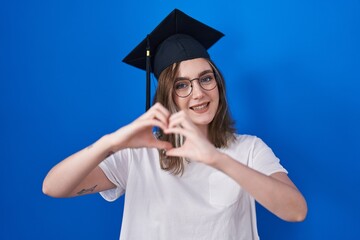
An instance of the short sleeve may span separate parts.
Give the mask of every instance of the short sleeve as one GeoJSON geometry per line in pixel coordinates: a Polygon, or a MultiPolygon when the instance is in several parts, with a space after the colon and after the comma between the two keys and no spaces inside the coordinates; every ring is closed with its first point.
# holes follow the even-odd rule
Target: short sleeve
{"type": "Polygon", "coordinates": [[[270,175],[277,172],[281,172],[288,173],[286,169],[280,164],[280,160],[275,155],[271,148],[266,145],[260,138],[256,137],[254,141],[252,157],[252,167],[258,171],[264,174],[269,176],[270,175]]]}
{"type": "Polygon", "coordinates": [[[100,192],[100,194],[105,200],[110,201],[114,201],[118,198],[125,193],[127,181],[129,165],[129,150],[121,150],[111,155],[99,164],[99,166],[110,181],[116,185],[116,188],[100,192]]]}

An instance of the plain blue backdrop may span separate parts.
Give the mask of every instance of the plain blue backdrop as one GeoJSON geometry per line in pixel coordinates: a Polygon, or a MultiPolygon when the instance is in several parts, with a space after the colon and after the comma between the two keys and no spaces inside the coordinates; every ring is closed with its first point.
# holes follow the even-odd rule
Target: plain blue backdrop
{"type": "Polygon", "coordinates": [[[197,1],[183,0],[119,1],[51,0],[35,1],[14,0],[0,2],[0,156],[1,160],[0,177],[1,188],[0,207],[0,239],[118,239],[121,223],[123,199],[110,204],[97,195],[68,199],[53,199],[42,194],[41,187],[43,179],[50,168],[67,156],[87,146],[102,136],[132,121],[145,110],[145,73],[121,62],[122,58],[173,9],[177,8],[225,33],[225,37],[210,49],[210,54],[222,71],[227,82],[229,103],[239,133],[253,134],[262,138],[274,151],[288,171],[290,176],[306,197],[309,209],[307,219],[301,223],[285,223],[258,205],[258,222],[260,237],[264,239],[354,239],[360,235],[359,225],[360,181],[359,177],[360,121],[360,2],[356,0],[303,0],[289,1],[281,0],[197,1]]]}

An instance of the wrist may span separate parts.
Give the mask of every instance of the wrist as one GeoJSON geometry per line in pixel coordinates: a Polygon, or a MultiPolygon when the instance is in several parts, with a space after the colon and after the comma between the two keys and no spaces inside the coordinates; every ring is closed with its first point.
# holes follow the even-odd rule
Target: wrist
{"type": "Polygon", "coordinates": [[[114,153],[122,149],[115,134],[113,133],[110,134],[104,135],[102,140],[102,142],[103,140],[107,147],[107,150],[109,153],[110,154],[114,153]]]}
{"type": "Polygon", "coordinates": [[[216,149],[216,151],[215,151],[210,155],[210,159],[209,164],[210,166],[219,170],[221,166],[221,163],[225,156],[224,156],[225,154],[216,149]]]}
{"type": "Polygon", "coordinates": [[[99,148],[99,149],[106,157],[115,152],[119,150],[119,149],[116,148],[116,146],[114,138],[112,135],[113,134],[107,134],[103,136],[95,143],[99,148]]]}

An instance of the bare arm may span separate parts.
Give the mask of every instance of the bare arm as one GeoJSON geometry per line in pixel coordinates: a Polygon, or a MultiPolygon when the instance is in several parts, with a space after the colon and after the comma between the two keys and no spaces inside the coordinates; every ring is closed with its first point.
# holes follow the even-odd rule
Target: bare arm
{"type": "Polygon", "coordinates": [[[68,197],[80,195],[87,193],[93,193],[116,187],[109,181],[98,166],[100,162],[106,158],[111,152],[111,145],[109,141],[109,135],[106,135],[90,146],[70,156],[52,168],[44,180],[43,185],[43,192],[47,195],[54,197],[68,197]]]}
{"type": "Polygon", "coordinates": [[[104,136],[90,146],[70,156],[62,161],[51,169],[45,178],[43,184],[43,192],[49,196],[58,197],[68,197],[75,196],[107,190],[115,187],[114,183],[110,182],[98,166],[109,154],[125,148],[150,147],[155,147],[163,149],[171,149],[171,143],[160,141],[154,138],[152,134],[152,126],[156,126],[163,129],[166,128],[169,113],[161,104],[155,104],[152,108],[133,122],[110,134],[104,136]]]}
{"type": "Polygon", "coordinates": [[[214,154],[209,163],[212,166],[223,172],[232,178],[258,201],[262,205],[277,216],[286,221],[302,221],[305,219],[307,212],[307,206],[304,198],[293,183],[286,174],[281,172],[275,173],[270,176],[267,176],[233,159],[227,155],[219,152],[214,154]]]}

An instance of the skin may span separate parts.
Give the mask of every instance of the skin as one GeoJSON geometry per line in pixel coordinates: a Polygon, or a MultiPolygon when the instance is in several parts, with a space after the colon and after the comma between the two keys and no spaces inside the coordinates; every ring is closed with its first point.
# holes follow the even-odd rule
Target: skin
{"type": "MultiPolygon", "coordinates": [[[[90,146],[68,157],[51,169],[43,182],[43,193],[55,197],[66,197],[77,196],[106,190],[116,187],[106,177],[98,165],[102,161],[110,154],[119,150],[127,148],[152,147],[166,150],[166,155],[185,157],[208,165],[221,171],[232,178],[248,192],[262,205],[281,219],[288,221],[303,221],[307,213],[307,207],[305,199],[290,179],[287,174],[280,172],[267,176],[240,163],[226,154],[219,152],[207,139],[207,126],[214,118],[219,101],[219,95],[217,87],[210,91],[205,91],[199,86],[197,81],[193,81],[193,91],[186,99],[174,96],[174,100],[181,111],[171,115],[161,104],[157,103],[145,113],[136,120],[112,133],[104,136],[90,146]],[[170,143],[157,140],[152,135],[152,126],[160,127],[167,134],[181,134],[187,139],[181,148],[173,148],[170,143]],[[207,109],[200,111],[194,111],[193,107],[204,103],[209,103],[207,109]]],[[[179,70],[179,76],[191,79],[197,78],[200,73],[211,68],[205,59],[194,59],[181,62],[179,70]]]]}
{"type": "MultiPolygon", "coordinates": [[[[192,81],[192,92],[189,97],[183,98],[179,97],[174,93],[174,101],[176,104],[203,133],[206,137],[207,135],[208,124],[213,120],[216,113],[219,103],[219,93],[217,87],[209,91],[202,89],[198,81],[192,81]],[[192,108],[203,104],[208,102],[208,107],[205,109],[200,111],[196,111],[192,108]]],[[[211,67],[208,62],[204,59],[199,58],[199,59],[190,60],[181,62],[179,69],[179,78],[183,78],[192,79],[200,77],[201,74],[208,71],[212,72],[213,71],[211,67]]]]}

